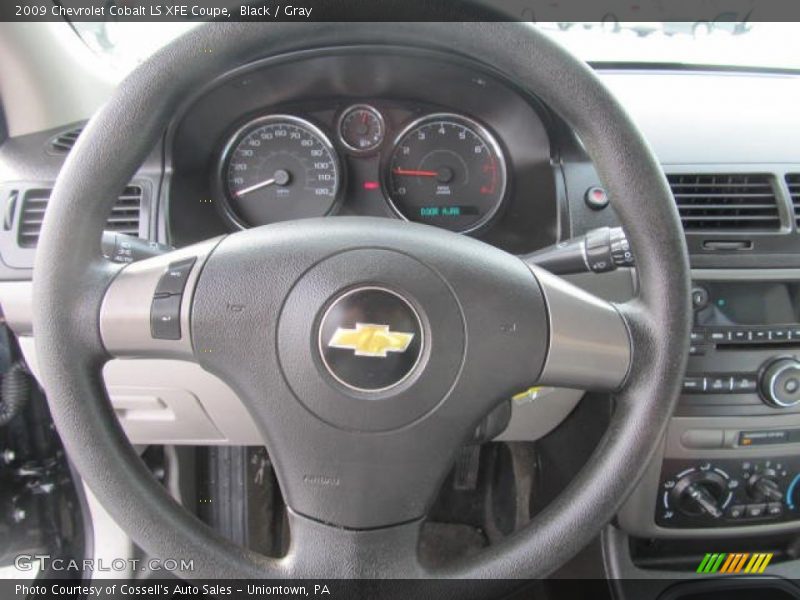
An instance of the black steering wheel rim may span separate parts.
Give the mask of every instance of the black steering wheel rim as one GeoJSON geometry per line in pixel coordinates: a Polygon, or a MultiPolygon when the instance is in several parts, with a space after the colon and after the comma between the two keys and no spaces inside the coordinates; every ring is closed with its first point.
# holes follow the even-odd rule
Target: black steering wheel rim
{"type": "Polygon", "coordinates": [[[156,556],[187,556],[195,559],[194,572],[182,574],[193,578],[314,576],[315,558],[273,560],[232,545],[187,513],[152,479],[119,427],[102,382],[101,367],[107,359],[98,320],[104,293],[118,268],[101,260],[98,239],[111,203],[153,147],[185,95],[228,70],[257,59],[302,49],[307,38],[324,47],[345,44],[386,44],[446,50],[457,48],[518,81],[555,110],[573,127],[585,145],[610,196],[636,255],[640,291],[636,300],[620,307],[630,329],[634,352],[627,382],[617,395],[613,421],[594,454],[570,486],[524,530],[473,558],[436,572],[420,568],[414,561],[398,560],[394,550],[413,538],[418,522],[395,528],[390,541],[370,531],[354,531],[332,540],[321,523],[305,527],[293,543],[321,547],[317,552],[338,556],[351,568],[338,571],[338,576],[442,576],[464,578],[536,577],[548,574],[583,547],[615,513],[655,451],[679,393],[689,335],[689,266],[679,218],[665,179],[652,152],[624,111],[590,69],[537,30],[525,24],[424,23],[406,24],[259,24],[208,24],[166,47],[133,72],[87,126],[58,178],[41,233],[34,272],[34,329],[40,373],[58,430],[79,471],[111,514],[139,545],[156,556]]]}

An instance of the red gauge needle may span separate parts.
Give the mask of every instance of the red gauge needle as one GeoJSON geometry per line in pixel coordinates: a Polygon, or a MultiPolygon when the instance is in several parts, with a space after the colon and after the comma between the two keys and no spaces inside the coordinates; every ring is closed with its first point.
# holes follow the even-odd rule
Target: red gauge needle
{"type": "Polygon", "coordinates": [[[440,174],[436,171],[416,170],[412,170],[399,168],[395,168],[393,171],[394,174],[399,175],[413,176],[426,177],[436,177],[440,174]]]}

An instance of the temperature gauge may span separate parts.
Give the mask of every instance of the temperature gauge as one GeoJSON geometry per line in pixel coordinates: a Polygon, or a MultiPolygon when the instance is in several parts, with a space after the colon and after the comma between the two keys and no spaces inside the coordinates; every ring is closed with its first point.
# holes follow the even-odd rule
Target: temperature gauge
{"type": "Polygon", "coordinates": [[[343,112],[339,121],[339,133],[342,143],[352,152],[365,153],[377,149],[381,144],[385,136],[385,125],[382,115],[374,108],[368,105],[354,105],[343,112]]]}

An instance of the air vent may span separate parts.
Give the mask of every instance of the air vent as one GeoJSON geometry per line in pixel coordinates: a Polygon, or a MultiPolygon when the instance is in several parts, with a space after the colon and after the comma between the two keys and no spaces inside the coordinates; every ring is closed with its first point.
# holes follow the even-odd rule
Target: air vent
{"type": "Polygon", "coordinates": [[[82,127],[67,131],[62,133],[51,139],[50,144],[51,150],[58,153],[66,154],[72,149],[82,131],[82,127]]]}
{"type": "MultiPolygon", "coordinates": [[[[51,189],[29,189],[24,193],[18,234],[18,242],[21,247],[32,248],[37,244],[45,211],[49,200],[51,189]]],[[[143,195],[143,190],[141,186],[132,185],[127,187],[114,205],[106,225],[106,230],[137,236],[139,235],[140,212],[143,195]]]]}
{"type": "Polygon", "coordinates": [[[667,177],[678,207],[685,230],[732,231],[774,231],[780,228],[780,219],[772,177],[764,174],[674,174],[667,177]]]}
{"type": "Polygon", "coordinates": [[[790,194],[794,210],[795,221],[799,227],[800,225],[800,173],[796,174],[790,174],[786,175],[786,181],[790,194]]]}

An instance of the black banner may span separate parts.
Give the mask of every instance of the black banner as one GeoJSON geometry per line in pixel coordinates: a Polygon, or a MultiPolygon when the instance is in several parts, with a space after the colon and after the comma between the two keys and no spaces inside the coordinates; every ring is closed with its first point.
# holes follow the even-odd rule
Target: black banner
{"type": "Polygon", "coordinates": [[[312,598],[338,600],[402,599],[407,600],[530,600],[542,598],[548,600],[611,600],[614,596],[632,600],[697,600],[701,598],[735,598],[739,600],[800,600],[800,582],[779,577],[740,575],[723,577],[702,575],[687,571],[682,578],[627,579],[623,580],[581,579],[507,580],[341,580],[227,580],[185,581],[177,579],[99,579],[91,581],[42,579],[38,580],[0,580],[0,597],[4,600],[64,599],[73,600],[95,599],[104,600],[179,600],[185,598],[244,600],[279,598],[295,600],[312,598]]]}
{"type": "Polygon", "coordinates": [[[147,22],[204,21],[452,21],[607,22],[653,21],[670,22],[745,23],[759,21],[800,21],[800,2],[783,0],[714,0],[643,0],[635,2],[616,0],[475,0],[340,0],[178,0],[165,2],[156,0],[10,0],[0,3],[0,21],[130,21],[147,22]]]}

